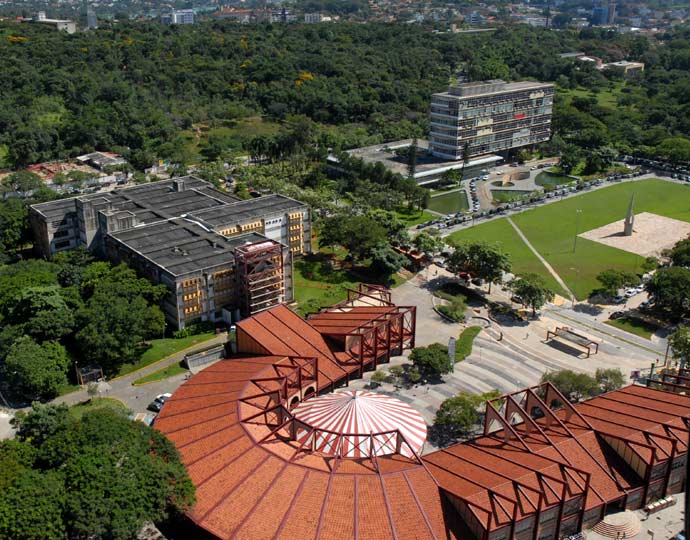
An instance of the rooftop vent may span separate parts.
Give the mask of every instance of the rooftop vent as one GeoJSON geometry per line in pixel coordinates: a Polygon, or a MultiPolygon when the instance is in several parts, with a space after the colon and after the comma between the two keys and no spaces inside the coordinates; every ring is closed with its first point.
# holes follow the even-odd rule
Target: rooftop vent
{"type": "Polygon", "coordinates": [[[183,178],[174,178],[172,182],[173,191],[178,192],[184,192],[185,190],[185,179],[183,178]]]}

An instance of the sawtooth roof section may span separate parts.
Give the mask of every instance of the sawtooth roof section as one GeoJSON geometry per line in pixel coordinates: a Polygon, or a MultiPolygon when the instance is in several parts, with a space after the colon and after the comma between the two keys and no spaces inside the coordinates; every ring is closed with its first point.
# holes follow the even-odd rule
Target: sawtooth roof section
{"type": "Polygon", "coordinates": [[[358,369],[359,365],[346,353],[334,353],[326,342],[322,334],[307,321],[282,304],[237,323],[238,328],[250,336],[271,354],[308,357],[317,357],[319,374],[318,383],[319,389],[323,389],[358,369]]]}

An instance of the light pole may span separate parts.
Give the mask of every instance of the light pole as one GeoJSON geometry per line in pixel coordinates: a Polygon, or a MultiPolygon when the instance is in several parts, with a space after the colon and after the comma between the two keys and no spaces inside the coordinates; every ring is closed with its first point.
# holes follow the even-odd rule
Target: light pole
{"type": "Polygon", "coordinates": [[[575,253],[576,249],[577,240],[579,227],[579,219],[580,213],[583,211],[580,209],[576,209],[576,216],[575,231],[573,247],[573,253],[575,253]]]}

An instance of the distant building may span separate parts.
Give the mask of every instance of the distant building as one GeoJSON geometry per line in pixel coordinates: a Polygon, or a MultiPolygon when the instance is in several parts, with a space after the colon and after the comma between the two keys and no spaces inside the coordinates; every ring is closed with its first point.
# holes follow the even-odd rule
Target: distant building
{"type": "Polygon", "coordinates": [[[591,24],[595,26],[605,25],[608,24],[609,12],[609,8],[605,5],[600,6],[596,6],[592,9],[591,24]]]}
{"type": "Polygon", "coordinates": [[[632,62],[623,60],[625,61],[612,62],[612,63],[603,64],[602,68],[606,70],[617,71],[621,73],[624,77],[628,77],[633,76],[640,73],[644,71],[645,64],[640,62],[632,62]]]}
{"type": "Polygon", "coordinates": [[[94,8],[90,5],[87,10],[87,28],[90,29],[96,29],[98,28],[97,17],[94,8]]]}
{"type": "Polygon", "coordinates": [[[59,31],[63,31],[69,34],[72,34],[76,32],[76,23],[70,20],[56,19],[51,19],[47,18],[45,12],[40,11],[31,19],[24,19],[32,22],[52,26],[59,31]]]}
{"type": "Polygon", "coordinates": [[[304,18],[304,22],[308,24],[311,24],[318,23],[322,22],[322,18],[323,18],[321,13],[305,13],[304,18]]]}
{"type": "Polygon", "coordinates": [[[161,17],[161,22],[164,24],[194,24],[195,13],[193,9],[186,9],[184,10],[172,10],[171,14],[166,14],[161,17]]]}
{"type": "Polygon", "coordinates": [[[309,209],[305,204],[280,195],[269,195],[247,200],[240,200],[195,177],[189,176],[163,181],[33,205],[30,210],[30,220],[38,253],[48,258],[58,252],[83,247],[117,263],[125,261],[153,283],[166,285],[170,292],[162,305],[168,322],[180,329],[197,320],[223,320],[229,322],[293,299],[292,257],[311,252],[311,233],[309,209]]]}
{"type": "Polygon", "coordinates": [[[541,143],[549,140],[554,91],[554,85],[540,82],[518,82],[510,83],[500,80],[466,83],[450,87],[447,92],[432,95],[431,105],[429,149],[434,156],[450,160],[462,159],[466,147],[470,157],[505,151],[515,148],[541,143]]]}

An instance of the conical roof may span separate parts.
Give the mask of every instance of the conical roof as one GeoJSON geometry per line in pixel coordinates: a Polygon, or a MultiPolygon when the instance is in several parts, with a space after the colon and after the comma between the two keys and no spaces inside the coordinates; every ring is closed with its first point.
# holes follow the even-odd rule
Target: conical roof
{"type": "Polygon", "coordinates": [[[306,446],[310,446],[318,452],[352,458],[360,458],[398,453],[410,457],[421,452],[427,433],[427,427],[422,415],[402,401],[387,395],[366,391],[357,391],[347,390],[309,399],[295,407],[292,412],[296,418],[307,425],[297,430],[297,440],[306,446]]]}

